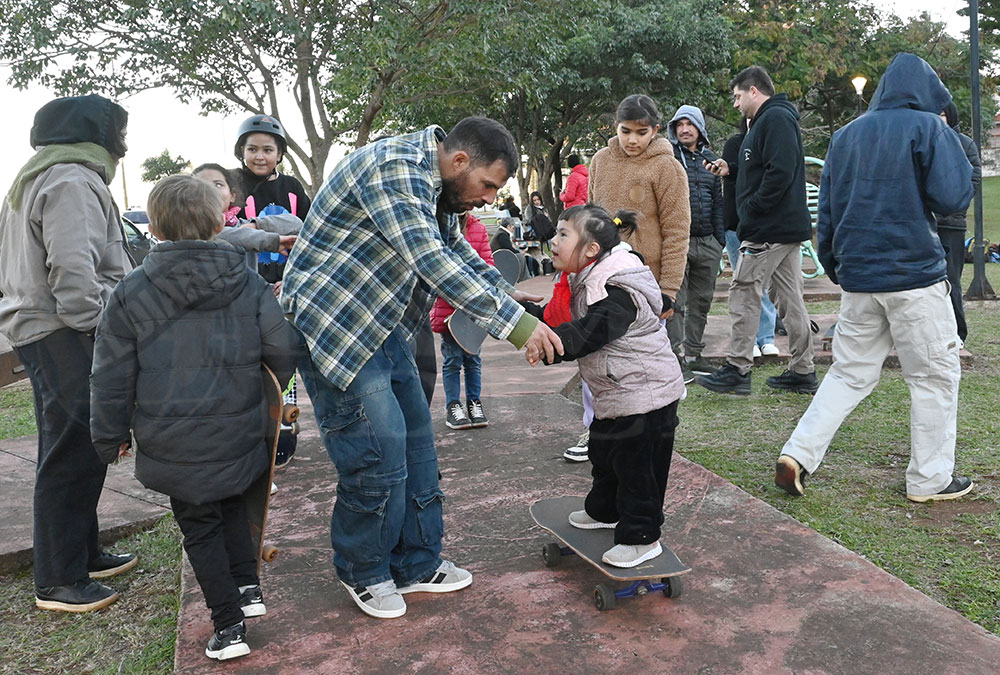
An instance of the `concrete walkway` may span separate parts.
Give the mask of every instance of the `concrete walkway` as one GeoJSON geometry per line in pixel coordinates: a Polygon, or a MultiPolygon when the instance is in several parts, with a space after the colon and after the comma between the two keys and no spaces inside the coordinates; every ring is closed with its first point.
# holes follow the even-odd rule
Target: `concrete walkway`
{"type": "Polygon", "coordinates": [[[614,611],[597,612],[592,600],[593,587],[606,579],[583,561],[568,559],[557,569],[545,568],[539,552],[552,538],[532,523],[527,507],[538,498],[587,492],[590,464],[568,464],[559,455],[581,432],[580,407],[559,394],[576,372],[573,365],[531,369],[509,344],[488,341],[484,351],[484,402],[492,424],[483,430],[453,431],[444,427],[440,384],[433,406],[443,488],[446,494],[444,555],[474,573],[473,587],[454,594],[407,595],[408,613],[398,620],[376,620],[360,613],[335,577],[329,540],[329,517],[335,497],[336,473],[323,448],[307,401],[303,401],[303,427],[296,459],[280,474],[271,517],[271,540],[282,549],[279,558],[261,571],[268,615],[248,621],[251,656],[220,665],[203,654],[212,626],[191,569],[185,566],[175,670],[182,673],[513,673],[534,672],[765,673],[996,673],[1000,657],[1000,639],[859,557],[676,453],[666,499],[663,540],[694,570],[685,577],[685,595],[673,600],[658,594],[622,601],[614,611]]]}

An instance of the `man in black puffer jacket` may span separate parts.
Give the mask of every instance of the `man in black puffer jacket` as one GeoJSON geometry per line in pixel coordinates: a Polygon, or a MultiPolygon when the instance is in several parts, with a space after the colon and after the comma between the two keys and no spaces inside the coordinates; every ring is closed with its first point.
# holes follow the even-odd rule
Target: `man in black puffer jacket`
{"type": "MultiPolygon", "coordinates": [[[[958,336],[964,342],[968,336],[968,331],[964,313],[961,278],[965,262],[966,212],[962,211],[947,215],[936,214],[937,231],[945,252],[948,279],[951,285],[950,295],[956,318],[958,336]]],[[[975,189],[980,185],[982,173],[980,155],[973,139],[960,132],[957,106],[952,102],[939,114],[958,135],[967,158],[972,167],[972,182],[975,189]]]]}
{"type": "Polygon", "coordinates": [[[684,278],[674,303],[674,313],[667,326],[672,347],[679,355],[683,346],[682,368],[687,382],[691,372],[710,373],[713,369],[700,359],[704,346],[703,336],[715,289],[715,284],[725,240],[721,179],[706,168],[704,162],[713,162],[717,157],[708,147],[709,142],[702,111],[695,106],[681,105],[668,125],[668,138],[673,145],[675,157],[687,171],[691,214],[690,238],[684,278]]]}
{"type": "Polygon", "coordinates": [[[208,240],[221,230],[224,218],[218,192],[209,184],[192,176],[174,175],[159,182],[149,196],[150,231],[164,242],[154,247],[141,265],[114,289],[97,331],[91,389],[91,430],[95,447],[106,464],[128,453],[131,429],[137,442],[136,477],[144,486],[170,496],[172,509],[184,537],[184,546],[212,614],[215,632],[205,653],[212,658],[225,659],[248,654],[242,618],[265,613],[246,513],[245,491],[269,466],[264,440],[267,414],[260,370],[262,362],[269,366],[282,384],[289,382],[302,351],[300,335],[284,317],[268,282],[247,267],[244,251],[228,243],[208,240]]]}

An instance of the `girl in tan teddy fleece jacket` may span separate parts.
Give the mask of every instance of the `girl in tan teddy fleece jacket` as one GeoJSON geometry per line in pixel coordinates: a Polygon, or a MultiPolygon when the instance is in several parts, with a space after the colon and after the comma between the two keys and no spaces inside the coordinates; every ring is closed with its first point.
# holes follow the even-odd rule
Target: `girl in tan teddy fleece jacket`
{"type": "MultiPolygon", "coordinates": [[[[599,151],[591,160],[588,199],[612,213],[624,209],[636,212],[638,216],[638,229],[626,241],[644,257],[663,293],[674,301],[684,276],[690,228],[690,208],[686,173],[674,156],[670,142],[658,134],[661,117],[654,101],[646,95],[631,95],[621,102],[616,112],[616,136],[609,140],[608,147],[599,151]]],[[[673,311],[666,304],[661,318],[669,318],[673,311]]]]}

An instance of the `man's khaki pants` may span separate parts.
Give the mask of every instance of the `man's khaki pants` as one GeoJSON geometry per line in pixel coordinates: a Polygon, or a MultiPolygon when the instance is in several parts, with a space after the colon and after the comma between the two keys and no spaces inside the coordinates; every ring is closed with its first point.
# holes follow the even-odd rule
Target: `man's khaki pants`
{"type": "Polygon", "coordinates": [[[762,294],[767,289],[788,334],[791,356],[788,369],[802,375],[814,372],[812,337],[808,315],[803,298],[800,244],[764,244],[742,241],[740,248],[740,256],[730,289],[729,300],[729,313],[731,321],[731,338],[728,362],[738,368],[741,374],[746,374],[753,366],[753,351],[759,324],[762,294]]]}
{"type": "Polygon", "coordinates": [[[782,454],[791,456],[810,474],[818,468],[835,433],[844,420],[878,383],[884,358],[895,348],[911,400],[910,421],[911,457],[906,473],[907,494],[924,496],[938,493],[951,483],[954,464],[958,394],[961,372],[956,324],[947,281],[942,281],[930,287],[890,293],[843,293],[840,312],[833,340],[833,363],[810,405],[782,450],[782,454]]]}

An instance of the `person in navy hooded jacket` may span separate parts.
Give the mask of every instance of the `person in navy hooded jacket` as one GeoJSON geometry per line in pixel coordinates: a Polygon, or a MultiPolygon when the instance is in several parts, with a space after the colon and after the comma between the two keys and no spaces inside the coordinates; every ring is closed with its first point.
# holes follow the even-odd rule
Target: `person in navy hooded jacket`
{"type": "Polygon", "coordinates": [[[842,421],[876,387],[884,358],[895,348],[911,399],[911,458],[905,474],[907,498],[917,502],[960,498],[973,489],[970,478],[953,475],[956,435],[956,416],[960,378],[959,339],[947,281],[945,255],[936,230],[934,214],[964,212],[973,196],[972,169],[956,133],[938,115],[953,98],[930,66],[916,55],[901,53],[894,58],[879,83],[868,112],[833,134],[821,179],[817,236],[819,257],[831,280],[842,287],[841,309],[833,340],[833,363],[812,402],[782,450],[776,466],[775,484],[792,495],[802,495],[804,476],[816,471],[842,421]]]}

